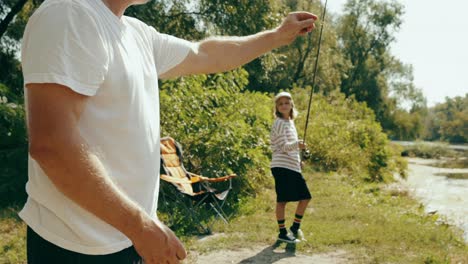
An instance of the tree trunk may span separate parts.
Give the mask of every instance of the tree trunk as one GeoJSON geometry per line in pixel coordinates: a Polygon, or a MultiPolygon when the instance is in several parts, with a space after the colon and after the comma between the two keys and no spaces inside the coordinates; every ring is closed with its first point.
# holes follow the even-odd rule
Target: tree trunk
{"type": "Polygon", "coordinates": [[[21,11],[21,10],[28,0],[19,0],[11,9],[9,13],[6,16],[0,23],[0,40],[7,30],[8,26],[10,23],[14,18],[17,13],[21,11]]]}

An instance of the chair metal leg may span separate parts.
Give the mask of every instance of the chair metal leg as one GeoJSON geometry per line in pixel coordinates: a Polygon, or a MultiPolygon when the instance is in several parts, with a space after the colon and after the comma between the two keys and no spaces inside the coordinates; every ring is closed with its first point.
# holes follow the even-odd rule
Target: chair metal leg
{"type": "Polygon", "coordinates": [[[228,224],[228,222],[224,215],[224,213],[223,213],[221,208],[219,208],[219,210],[215,207],[217,206],[212,205],[214,204],[210,202],[209,204],[211,207],[224,222],[226,224],[228,224]]]}
{"type": "Polygon", "coordinates": [[[229,219],[229,218],[222,208],[223,208],[223,206],[225,202],[225,200],[223,200],[221,204],[220,204],[218,200],[213,200],[215,203],[217,207],[221,212],[222,214],[225,218],[225,219],[229,219]]]}

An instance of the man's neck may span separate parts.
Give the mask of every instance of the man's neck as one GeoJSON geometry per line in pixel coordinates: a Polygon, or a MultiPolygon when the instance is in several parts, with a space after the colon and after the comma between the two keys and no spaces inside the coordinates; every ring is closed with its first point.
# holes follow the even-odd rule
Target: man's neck
{"type": "Polygon", "coordinates": [[[132,3],[132,1],[128,0],[102,0],[102,1],[111,11],[113,13],[118,17],[120,18],[124,13],[127,7],[129,7],[132,3]]]}

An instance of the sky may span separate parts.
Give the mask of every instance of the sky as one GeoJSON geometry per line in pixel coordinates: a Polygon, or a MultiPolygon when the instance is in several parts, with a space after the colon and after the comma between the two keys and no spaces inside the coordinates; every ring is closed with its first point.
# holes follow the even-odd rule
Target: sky
{"type": "MultiPolygon", "coordinates": [[[[468,21],[467,17],[468,5],[468,0],[447,0],[443,1],[427,0],[396,0],[404,6],[403,23],[399,31],[395,34],[396,40],[391,46],[391,53],[404,63],[413,65],[414,82],[417,88],[421,89],[426,98],[429,107],[444,102],[446,97],[464,96],[468,91],[468,21]]],[[[327,10],[339,15],[346,0],[328,0],[327,10]]]]}

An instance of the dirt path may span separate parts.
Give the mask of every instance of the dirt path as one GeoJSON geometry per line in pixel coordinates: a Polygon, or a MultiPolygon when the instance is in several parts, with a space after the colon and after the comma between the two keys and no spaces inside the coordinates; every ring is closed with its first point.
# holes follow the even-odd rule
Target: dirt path
{"type": "Polygon", "coordinates": [[[271,263],[280,264],[311,264],[315,263],[324,264],[334,264],[349,263],[349,257],[345,251],[340,250],[333,252],[310,255],[304,255],[296,251],[294,246],[285,246],[285,244],[277,244],[273,245],[257,246],[253,248],[243,248],[236,250],[226,250],[214,252],[204,255],[196,255],[193,263],[200,264],[209,264],[213,263],[220,264],[267,264],[271,263]]]}

